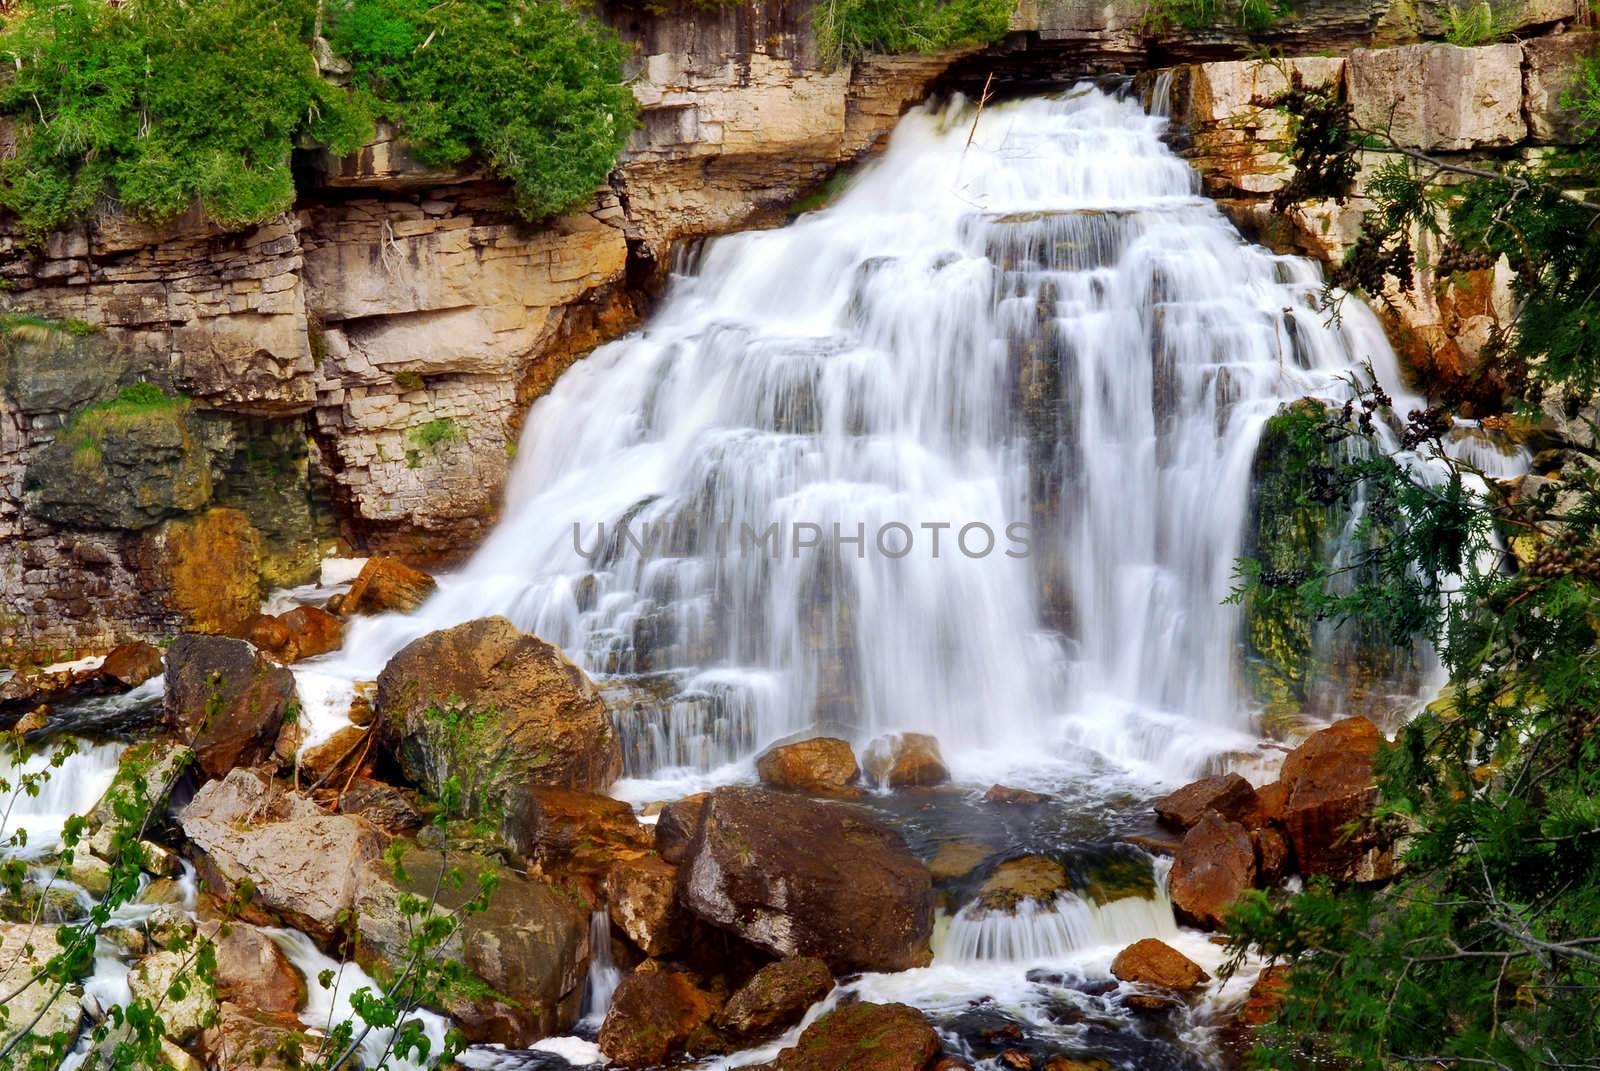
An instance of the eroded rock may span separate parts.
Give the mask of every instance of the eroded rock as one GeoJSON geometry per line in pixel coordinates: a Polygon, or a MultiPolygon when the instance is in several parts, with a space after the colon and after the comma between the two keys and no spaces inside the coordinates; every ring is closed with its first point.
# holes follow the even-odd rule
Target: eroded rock
{"type": "Polygon", "coordinates": [[[1209,980],[1209,975],[1197,964],[1180,952],[1163,942],[1153,938],[1145,938],[1120,951],[1110,967],[1112,975],[1121,981],[1154,986],[1179,992],[1191,991],[1209,980]]]}
{"type": "Polygon", "coordinates": [[[390,557],[370,557],[338,605],[342,616],[390,612],[409,613],[419,608],[436,589],[436,582],[430,575],[390,557]]]}
{"type": "Polygon", "coordinates": [[[240,635],[280,663],[291,663],[338,649],[342,640],[342,623],[337,617],[317,607],[300,606],[275,616],[258,614],[245,623],[240,635]]]}
{"type": "Polygon", "coordinates": [[[1310,736],[1286,758],[1279,773],[1283,796],[1282,823],[1299,870],[1306,875],[1345,876],[1378,841],[1366,820],[1377,798],[1375,762],[1383,738],[1373,723],[1364,717],[1348,718],[1310,736]]]}
{"type": "Polygon", "coordinates": [[[1230,820],[1244,822],[1255,813],[1257,807],[1255,790],[1244,778],[1235,772],[1196,781],[1156,801],[1153,807],[1158,817],[1173,829],[1186,830],[1195,825],[1208,810],[1213,810],[1230,820]]]}

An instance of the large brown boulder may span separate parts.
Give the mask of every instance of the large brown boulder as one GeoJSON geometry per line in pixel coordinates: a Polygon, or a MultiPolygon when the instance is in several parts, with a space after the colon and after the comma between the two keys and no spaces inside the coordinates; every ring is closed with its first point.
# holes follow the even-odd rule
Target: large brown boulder
{"type": "Polygon", "coordinates": [[[621,859],[612,864],[606,877],[605,890],[610,920],[647,956],[658,957],[673,952],[681,942],[687,920],[679,907],[677,899],[677,868],[655,856],[644,856],[633,860],[621,859]]]}
{"type": "Polygon", "coordinates": [[[136,687],[164,672],[163,655],[160,649],[148,643],[136,641],[119,645],[109,652],[99,668],[103,677],[129,689],[136,687]]]}
{"type": "Polygon", "coordinates": [[[256,927],[240,921],[202,923],[201,933],[214,944],[215,956],[214,981],[217,999],[265,1012],[296,1012],[305,1000],[307,993],[305,981],[272,939],[256,927]]]}
{"type": "Polygon", "coordinates": [[[257,771],[239,768],[203,786],[180,815],[179,822],[195,851],[196,864],[210,892],[227,900],[246,882],[253,889],[248,908],[262,921],[282,920],[319,940],[330,943],[340,931],[342,918],[354,905],[366,865],[382,857],[386,837],[357,817],[327,814],[308,798],[295,793],[257,771]]]}
{"type": "Polygon", "coordinates": [[[242,626],[241,636],[281,663],[291,663],[338,649],[342,641],[342,621],[326,611],[312,606],[300,606],[274,616],[257,614],[242,626]]]}
{"type": "MultiPolygon", "coordinates": [[[[606,705],[585,674],[552,645],[519,630],[505,618],[492,617],[427,634],[397,652],[379,676],[376,705],[383,731],[382,741],[411,781],[433,794],[452,776],[459,777],[469,806],[484,811],[497,810],[513,823],[534,786],[559,786],[591,792],[602,792],[622,773],[621,748],[606,705]]],[[[508,838],[517,832],[508,824],[508,838]]]]}
{"type": "Polygon", "coordinates": [[[942,758],[937,739],[931,735],[918,733],[895,733],[876,739],[868,746],[863,762],[864,773],[872,783],[891,788],[921,787],[942,784],[949,780],[949,771],[942,758]]]}
{"type": "Polygon", "coordinates": [[[1234,900],[1254,884],[1256,856],[1249,834],[1243,825],[1228,820],[1214,812],[1208,812],[1187,833],[1176,854],[1169,876],[1169,895],[1179,921],[1209,929],[1218,928],[1234,900]]]}
{"type": "Polygon", "coordinates": [[[285,715],[297,703],[293,673],[271,662],[246,641],[216,636],[183,635],[174,640],[167,652],[163,717],[165,724],[194,748],[199,769],[206,777],[221,777],[236,766],[257,764],[270,758],[285,715]]]}
{"type": "Polygon", "coordinates": [[[734,993],[717,1016],[717,1025],[725,1036],[738,1043],[746,1043],[778,1034],[801,1020],[809,1008],[827,996],[833,987],[833,978],[826,964],[815,958],[800,957],[782,960],[762,968],[734,993]]]}
{"type": "Polygon", "coordinates": [[[203,1034],[201,1048],[207,1058],[207,1065],[217,1071],[291,1071],[310,1066],[315,1062],[318,1049],[317,1041],[293,1013],[267,1011],[224,1001],[219,1007],[216,1020],[203,1034]]]}
{"type": "Polygon", "coordinates": [[[1209,980],[1209,975],[1197,964],[1180,952],[1160,940],[1148,938],[1136,942],[1121,951],[1113,961],[1110,969],[1113,976],[1122,981],[1153,986],[1180,992],[1192,990],[1209,980]]]}
{"type": "Polygon", "coordinates": [[[597,884],[604,879],[617,859],[637,859],[648,854],[653,842],[653,832],[640,823],[629,805],[611,797],[553,787],[530,787],[505,820],[506,837],[511,846],[547,873],[578,877],[597,884]]]}
{"type": "Polygon", "coordinates": [[[393,558],[377,556],[368,559],[350,588],[339,601],[338,610],[344,616],[390,612],[410,613],[420,607],[433,593],[437,586],[434,578],[393,558]]]}
{"type": "Polygon", "coordinates": [[[618,987],[600,1031],[598,1041],[601,1052],[612,1065],[630,1068],[658,1067],[683,1050],[691,1034],[716,1012],[716,1004],[711,996],[698,988],[686,974],[649,963],[625,977],[618,987]]]}
{"type": "Polygon", "coordinates": [[[1290,984],[1289,967],[1285,965],[1276,965],[1264,968],[1251,987],[1244,1002],[1238,1010],[1236,1021],[1246,1026],[1259,1026],[1271,1021],[1276,1017],[1285,1000],[1290,984]]]}
{"type": "Polygon", "coordinates": [[[1188,830],[1210,809],[1231,820],[1252,824],[1257,808],[1256,792],[1249,782],[1235,772],[1201,779],[1157,800],[1153,806],[1158,818],[1173,829],[1188,830]]]}
{"type": "Polygon", "coordinates": [[[861,774],[853,749],[846,741],[834,738],[815,738],[773,747],[758,757],[756,764],[757,774],[764,785],[775,788],[794,789],[818,795],[851,796],[860,793],[855,784],[861,774]]]}
{"type": "Polygon", "coordinates": [[[1281,821],[1301,874],[1348,877],[1365,855],[1374,849],[1378,838],[1366,821],[1377,798],[1375,763],[1383,739],[1375,725],[1363,716],[1342,720],[1308,738],[1286,758],[1280,772],[1282,798],[1281,821]]]}
{"type": "Polygon", "coordinates": [[[1024,901],[1029,900],[1047,904],[1071,888],[1065,868],[1057,861],[1041,856],[1026,856],[1002,862],[984,882],[978,891],[977,902],[987,910],[1014,911],[1024,901]]]}
{"type": "Polygon", "coordinates": [[[818,1019],[802,1033],[795,1047],[783,1050],[771,1066],[776,1071],[925,1071],[940,1055],[942,1048],[939,1036],[920,1011],[903,1004],[854,1003],[840,1008],[818,1019]]]}
{"type": "MultiPolygon", "coordinates": [[[[570,1029],[580,1012],[590,950],[588,913],[576,900],[542,881],[503,869],[496,869],[499,881],[484,911],[461,914],[458,929],[438,948],[441,956],[458,961],[475,978],[487,986],[487,992],[452,991],[438,1010],[453,1017],[470,1041],[522,1048],[545,1036],[570,1029]]],[[[452,855],[447,862],[436,852],[412,850],[402,856],[403,881],[386,860],[373,861],[364,868],[354,904],[357,915],[357,960],[380,975],[400,968],[412,954],[408,944],[418,922],[401,910],[405,895],[434,898],[436,915],[454,911],[478,892],[479,875],[491,865],[472,856],[452,855]],[[461,869],[467,879],[459,885],[440,878],[444,867],[461,869]]]]}
{"type": "Polygon", "coordinates": [[[905,970],[931,961],[932,893],[930,873],[896,834],[856,807],[749,788],[722,788],[710,794],[679,873],[680,899],[697,916],[779,956],[816,956],[837,973],[905,970]]]}
{"type": "Polygon", "coordinates": [[[698,828],[703,805],[709,797],[709,793],[698,793],[670,803],[663,807],[656,822],[654,834],[656,850],[664,860],[676,864],[681,863],[698,828]]]}

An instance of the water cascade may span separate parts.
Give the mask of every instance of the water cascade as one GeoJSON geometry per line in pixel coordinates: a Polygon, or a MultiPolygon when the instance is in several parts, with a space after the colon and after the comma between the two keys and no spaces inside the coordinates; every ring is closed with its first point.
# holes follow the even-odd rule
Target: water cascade
{"type": "Polygon", "coordinates": [[[1342,393],[1340,379],[1369,360],[1387,385],[1399,381],[1376,319],[1354,302],[1334,327],[1317,307],[1319,268],[1245,243],[1159,138],[1165,120],[1097,89],[989,108],[977,121],[968,103],[915,111],[837,203],[779,230],[741,234],[711,243],[673,286],[646,327],[580,361],[530,413],[501,523],[479,553],[418,614],[356,623],[342,653],[302,669],[302,694],[325,697],[312,722],[324,732],[341,722],[350,680],[371,679],[399,646],[422,633],[495,612],[558,644],[591,673],[643,682],[621,708],[631,775],[717,768],[790,733],[823,730],[862,741],[890,729],[934,732],[960,767],[1095,754],[1155,776],[1186,777],[1209,755],[1249,740],[1247,707],[1236,692],[1237,609],[1224,605],[1249,499],[1251,461],[1261,426],[1285,399],[1342,393]]]}

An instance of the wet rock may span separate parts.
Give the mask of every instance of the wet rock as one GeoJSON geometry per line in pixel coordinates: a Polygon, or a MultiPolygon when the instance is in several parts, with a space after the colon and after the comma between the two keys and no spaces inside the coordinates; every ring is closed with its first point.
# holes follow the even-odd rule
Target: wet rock
{"type": "Polygon", "coordinates": [[[860,775],[860,769],[853,750],[846,741],[834,738],[817,738],[773,747],[759,756],[756,763],[757,772],[762,784],[775,788],[794,789],[818,795],[849,796],[860,792],[854,786],[860,775]]]}
{"type": "Polygon", "coordinates": [[[337,807],[340,814],[358,815],[376,828],[394,835],[421,826],[423,817],[416,804],[414,794],[398,787],[357,775],[338,796],[337,807]]]}
{"type": "Polygon", "coordinates": [[[678,946],[687,920],[679,909],[676,890],[677,868],[653,855],[632,860],[620,860],[612,864],[604,882],[610,919],[646,956],[657,957],[668,954],[678,946]]]}
{"type": "Polygon", "coordinates": [[[507,839],[515,849],[547,873],[581,876],[595,883],[604,880],[616,859],[639,859],[648,853],[654,840],[651,830],[639,823],[630,806],[610,797],[560,788],[542,787],[530,789],[516,813],[507,819],[507,839]]]}
{"type": "Polygon", "coordinates": [[[833,987],[833,979],[826,964],[818,958],[799,957],[779,961],[762,968],[734,993],[717,1017],[717,1024],[725,1035],[737,1042],[744,1043],[775,1035],[800,1021],[810,1007],[827,996],[833,987]]]}
{"type": "Polygon", "coordinates": [[[134,642],[118,645],[107,655],[100,668],[101,675],[128,689],[132,689],[163,673],[163,655],[160,649],[148,643],[134,642]]]}
{"type": "Polygon", "coordinates": [[[166,808],[169,796],[178,781],[195,763],[195,753],[188,747],[166,738],[155,738],[130,745],[119,757],[118,769],[111,784],[87,816],[88,826],[97,833],[90,840],[90,850],[104,859],[108,854],[105,832],[114,828],[116,816],[115,809],[119,803],[148,806],[151,814],[161,814],[166,808]]]}
{"type": "Polygon", "coordinates": [[[1013,1071],[1032,1071],[1034,1064],[1033,1058],[1024,1051],[1015,1049],[1010,1049],[1002,1052],[996,1059],[1000,1067],[1013,1071]]]}
{"type": "Polygon", "coordinates": [[[1050,903],[1060,894],[1071,889],[1066,869],[1057,861],[1042,856],[1026,856],[1001,863],[979,889],[977,899],[979,904],[989,910],[1013,912],[1024,900],[1031,900],[1044,904],[1050,903]]]}
{"type": "Polygon", "coordinates": [[[872,970],[891,971],[926,965],[931,960],[932,902],[931,878],[926,868],[907,851],[899,835],[847,804],[822,802],[750,788],[724,788],[713,792],[705,804],[699,829],[687,851],[679,875],[681,901],[697,916],[779,956],[815,956],[837,973],[872,970]]]}
{"type": "Polygon", "coordinates": [[[698,793],[670,803],[663,807],[656,822],[654,834],[656,850],[664,860],[676,864],[681,863],[699,824],[702,806],[709,797],[709,793],[698,793]]]}
{"type": "Polygon", "coordinates": [[[1251,987],[1236,1016],[1238,1022],[1247,1026],[1257,1026],[1265,1024],[1275,1018],[1283,1003],[1289,986],[1289,967],[1279,965],[1264,968],[1251,987]]]}
{"type": "Polygon", "coordinates": [[[255,1009],[224,1001],[219,1007],[216,1023],[204,1032],[201,1048],[206,1055],[208,1065],[218,1071],[289,1071],[313,1065],[316,1058],[317,1044],[294,1014],[255,1009]]]}
{"type": "Polygon", "coordinates": [[[342,622],[332,614],[313,606],[300,606],[275,616],[258,614],[248,620],[239,634],[278,662],[291,663],[338,649],[342,641],[342,622]]]}
{"type": "Polygon", "coordinates": [[[329,737],[309,746],[303,746],[307,727],[297,722],[282,725],[275,747],[275,753],[284,767],[298,767],[299,784],[315,787],[329,783],[342,784],[344,776],[337,776],[363,760],[370,752],[367,742],[368,730],[352,725],[341,726],[329,737]]]}
{"type": "Polygon", "coordinates": [[[215,968],[214,981],[217,999],[266,1012],[296,1012],[307,996],[306,982],[271,938],[254,926],[238,921],[202,923],[201,933],[214,944],[215,968]]]}
{"type": "Polygon", "coordinates": [[[599,1034],[599,1046],[602,1053],[613,1065],[630,1068],[658,1067],[682,1051],[691,1034],[710,1019],[716,1009],[713,997],[696,987],[685,973],[667,968],[649,969],[641,968],[628,975],[618,987],[599,1034]]]}
{"type": "Polygon", "coordinates": [[[1044,1064],[1043,1071],[1112,1071],[1113,1066],[1109,1061],[1099,1058],[1080,1059],[1058,1055],[1049,1058],[1044,1064]]]}
{"type": "Polygon", "coordinates": [[[932,876],[937,882],[962,877],[974,871],[996,853],[995,849],[988,845],[976,842],[959,841],[941,845],[928,865],[932,876]]]}
{"type": "Polygon", "coordinates": [[[1135,834],[1124,837],[1124,842],[1157,856],[1174,856],[1181,844],[1181,838],[1170,833],[1161,832],[1150,834],[1135,834]]]}
{"type": "Polygon", "coordinates": [[[942,1046],[937,1033],[920,1011],[903,1004],[856,1003],[842,1007],[818,1019],[802,1033],[795,1047],[783,1050],[772,1064],[773,1071],[925,1071],[940,1055],[942,1046]]]}
{"type": "Polygon", "coordinates": [[[216,1013],[216,1003],[210,987],[198,976],[188,952],[162,951],[150,955],[139,961],[129,973],[127,981],[134,998],[159,1004],[159,1015],[165,1027],[165,1035],[181,1045],[195,1039],[216,1013]]]}
{"type": "Polygon", "coordinates": [[[460,776],[470,807],[500,811],[507,817],[506,838],[520,851],[528,851],[519,813],[535,786],[554,786],[601,792],[621,774],[620,746],[605,704],[585,674],[552,645],[520,631],[503,617],[481,619],[423,636],[396,653],[377,679],[377,704],[384,744],[413,784],[435,793],[451,776],[460,776]]]}
{"type": "MultiPolygon", "coordinates": [[[[588,912],[579,899],[537,879],[499,868],[499,884],[483,912],[463,914],[460,927],[441,947],[441,955],[458,961],[491,991],[485,997],[452,992],[441,1009],[457,1021],[470,1041],[522,1048],[545,1036],[569,1030],[580,1012],[589,955],[588,912]]],[[[395,970],[411,955],[408,943],[417,923],[399,909],[402,895],[431,897],[437,887],[436,913],[452,911],[478,892],[478,874],[489,865],[475,858],[451,855],[448,866],[463,868],[467,879],[459,886],[439,880],[444,857],[417,849],[404,854],[405,882],[397,882],[392,867],[384,860],[371,861],[363,870],[353,905],[357,912],[358,960],[369,970],[395,970]]]]}
{"type": "Polygon", "coordinates": [[[269,661],[245,641],[220,637],[187,635],[176,638],[168,651],[163,720],[168,727],[192,743],[200,771],[207,777],[221,777],[235,766],[260,763],[270,757],[287,710],[297,702],[293,674],[269,661]]]}
{"type": "Polygon", "coordinates": [[[1121,981],[1153,986],[1178,992],[1189,992],[1209,980],[1209,976],[1202,968],[1180,952],[1160,940],[1147,937],[1121,950],[1111,965],[1111,974],[1121,981]]]}
{"type": "Polygon", "coordinates": [[[1270,887],[1291,873],[1291,856],[1286,836],[1275,826],[1265,826],[1249,832],[1256,852],[1256,880],[1263,887],[1270,887]]]}
{"type": "Polygon", "coordinates": [[[82,888],[96,899],[104,896],[109,890],[112,877],[110,865],[86,852],[79,851],[72,863],[63,864],[61,868],[63,875],[66,879],[82,888]]]}
{"type": "Polygon", "coordinates": [[[986,803],[1012,805],[1036,805],[1049,802],[1051,798],[1048,794],[996,784],[989,788],[983,798],[986,803]]]}
{"type": "Polygon", "coordinates": [[[42,885],[32,882],[25,882],[20,896],[14,897],[8,894],[0,897],[0,918],[8,922],[57,924],[74,922],[86,917],[89,911],[80,900],[77,893],[57,883],[42,885]]]}
{"type": "Polygon", "coordinates": [[[1356,865],[1378,842],[1375,833],[1365,821],[1377,799],[1375,761],[1383,739],[1374,724],[1364,717],[1346,719],[1309,737],[1285,759],[1279,776],[1283,794],[1282,823],[1301,874],[1347,877],[1356,865]]]}
{"type": "Polygon", "coordinates": [[[338,605],[341,616],[390,612],[409,613],[421,606],[437,587],[432,577],[393,558],[377,556],[369,559],[338,605]]]}
{"type": "Polygon", "coordinates": [[[250,909],[280,918],[320,940],[329,942],[339,931],[342,914],[352,909],[366,865],[382,856],[385,837],[359,818],[326,814],[309,799],[289,791],[257,771],[235,768],[224,778],[204,785],[180,815],[179,823],[196,851],[196,862],[211,892],[226,899],[246,880],[253,887],[250,909]]]}
{"type": "Polygon", "coordinates": [[[893,788],[921,787],[941,784],[949,781],[949,772],[943,761],[936,738],[928,734],[914,733],[897,733],[878,738],[868,746],[863,762],[864,773],[872,783],[893,788]]]}
{"type": "Polygon", "coordinates": [[[1227,909],[1241,893],[1253,886],[1255,874],[1255,852],[1246,827],[1209,811],[1186,835],[1173,862],[1169,877],[1169,894],[1179,921],[1208,929],[1219,928],[1227,909]]]}
{"type": "Polygon", "coordinates": [[[1256,813],[1256,792],[1249,782],[1235,772],[1206,778],[1190,784],[1156,801],[1153,807],[1159,819],[1172,828],[1185,831],[1195,825],[1208,810],[1215,811],[1230,820],[1244,822],[1256,813]]]}

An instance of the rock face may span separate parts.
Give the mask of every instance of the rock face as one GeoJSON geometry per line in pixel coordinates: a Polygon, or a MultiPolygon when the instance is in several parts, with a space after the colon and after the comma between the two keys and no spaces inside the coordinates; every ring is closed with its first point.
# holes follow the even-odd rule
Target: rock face
{"type": "Polygon", "coordinates": [[[943,761],[936,738],[930,735],[918,733],[897,733],[875,740],[869,745],[864,758],[864,770],[869,780],[879,785],[895,788],[904,788],[939,785],[949,780],[949,772],[943,761]]]}
{"type": "Polygon", "coordinates": [[[1373,832],[1362,825],[1377,798],[1374,764],[1383,737],[1367,718],[1348,718],[1311,736],[1285,759],[1279,776],[1285,792],[1281,818],[1300,871],[1308,875],[1349,876],[1365,853],[1377,847],[1373,832]]]}
{"type": "Polygon", "coordinates": [[[1568,145],[1582,140],[1575,110],[1564,106],[1562,96],[1573,90],[1579,69],[1578,62],[1581,57],[1592,55],[1600,48],[1600,33],[1568,33],[1529,40],[1522,43],[1524,78],[1525,106],[1531,140],[1537,143],[1568,145]]]}
{"type": "Polygon", "coordinates": [[[736,1042],[747,1042],[779,1033],[801,1020],[808,1009],[827,995],[833,989],[833,980],[826,964],[819,959],[802,957],[782,960],[762,968],[731,997],[717,1016],[717,1025],[724,1034],[736,1042]]]}
{"type": "Polygon", "coordinates": [[[819,795],[849,795],[861,772],[853,750],[846,741],[834,738],[817,738],[771,748],[758,757],[756,765],[761,782],[769,787],[795,789],[819,795]]]}
{"type": "Polygon", "coordinates": [[[898,836],[855,808],[745,788],[715,790],[705,803],[700,826],[687,851],[679,875],[681,900],[693,914],[779,956],[812,956],[824,960],[834,972],[902,970],[925,965],[931,960],[932,902],[930,873],[908,852],[898,836]]]}
{"type": "MultiPolygon", "coordinates": [[[[444,1010],[457,1020],[470,1040],[522,1048],[549,1034],[567,1031],[580,1013],[589,952],[588,917],[574,900],[541,881],[502,870],[499,883],[485,911],[463,915],[460,929],[443,944],[443,954],[458,961],[493,992],[480,998],[460,994],[446,999],[444,1010]]],[[[451,911],[477,892],[476,874],[485,864],[453,855],[448,865],[462,867],[469,877],[460,888],[439,880],[443,857],[431,852],[410,851],[402,859],[408,881],[397,885],[392,868],[382,859],[368,863],[359,875],[353,906],[357,909],[358,959],[370,969],[381,964],[393,969],[409,957],[408,941],[416,923],[399,910],[403,894],[427,897],[438,887],[437,912],[451,911]]]]}
{"type": "Polygon", "coordinates": [[[1524,140],[1529,132],[1522,113],[1522,47],[1515,43],[1466,49],[1448,44],[1425,44],[1374,50],[1356,50],[1347,58],[1346,77],[1353,120],[1367,130],[1386,131],[1398,144],[1428,151],[1457,151],[1483,146],[1509,146],[1524,140]]]}
{"type": "Polygon", "coordinates": [[[669,954],[680,942],[684,920],[677,904],[677,867],[651,855],[634,860],[620,860],[612,864],[606,878],[605,891],[611,921],[647,956],[657,957],[669,954]]]}
{"type": "Polygon", "coordinates": [[[1208,812],[1187,833],[1176,854],[1169,876],[1169,895],[1179,921],[1209,929],[1219,927],[1228,908],[1241,893],[1253,886],[1255,875],[1255,852],[1247,830],[1239,823],[1229,821],[1214,812],[1208,812]]]}
{"type": "Polygon", "coordinates": [[[486,618],[420,637],[396,654],[378,677],[377,709],[382,719],[384,743],[412,782],[434,793],[452,775],[460,775],[469,806],[497,808],[507,814],[508,834],[514,836],[531,787],[543,785],[602,791],[621,774],[621,749],[605,704],[582,671],[554,647],[520,631],[505,618],[486,618]]]}
{"type": "Polygon", "coordinates": [[[294,1014],[274,1013],[224,1001],[218,1009],[217,1022],[205,1031],[201,1046],[208,1057],[208,1065],[222,1071],[291,1071],[314,1062],[318,1045],[294,1014]],[[287,1058],[284,1053],[294,1053],[298,1049],[298,1059],[287,1058]]]}
{"type": "Polygon", "coordinates": [[[904,1004],[855,1003],[842,1007],[817,1020],[802,1033],[795,1047],[782,1051],[772,1065],[775,1071],[923,1071],[936,1060],[942,1049],[938,1034],[919,1011],[904,1004]]]}
{"type": "Polygon", "coordinates": [[[326,942],[338,934],[342,915],[353,907],[366,865],[381,857],[385,838],[359,818],[326,814],[307,798],[291,792],[256,771],[239,768],[202,787],[180,815],[179,824],[197,852],[196,863],[211,892],[226,899],[245,880],[255,888],[250,907],[280,919],[326,942]]]}
{"type": "Polygon", "coordinates": [[[145,957],[128,974],[128,984],[134,998],[159,1006],[166,1036],[181,1045],[194,1040],[216,1012],[216,1003],[210,987],[194,979],[188,953],[161,950],[145,957]],[[175,998],[170,991],[175,981],[186,974],[193,980],[185,987],[181,998],[175,998]]]}
{"type": "Polygon", "coordinates": [[[558,788],[535,787],[529,790],[505,825],[505,835],[510,846],[547,873],[578,877],[590,882],[601,882],[615,862],[641,859],[647,855],[652,839],[649,829],[639,823],[630,806],[610,797],[558,788]]]}
{"type": "Polygon", "coordinates": [[[192,742],[200,771],[208,777],[220,777],[236,766],[257,763],[270,757],[286,712],[297,701],[292,673],[269,662],[247,642],[219,637],[181,636],[169,647],[163,715],[166,726],[192,742]]]}
{"type": "Polygon", "coordinates": [[[691,1034],[711,1018],[716,1006],[710,996],[696,987],[685,973],[665,968],[635,971],[626,977],[618,987],[599,1034],[599,1046],[602,1053],[613,1065],[630,1068],[658,1067],[668,1062],[670,1057],[682,1051],[691,1034]]]}
{"type": "Polygon", "coordinates": [[[1157,939],[1147,938],[1128,946],[1117,955],[1110,968],[1112,975],[1121,981],[1149,985],[1180,992],[1192,990],[1209,980],[1209,976],[1200,966],[1172,947],[1157,939]]]}

